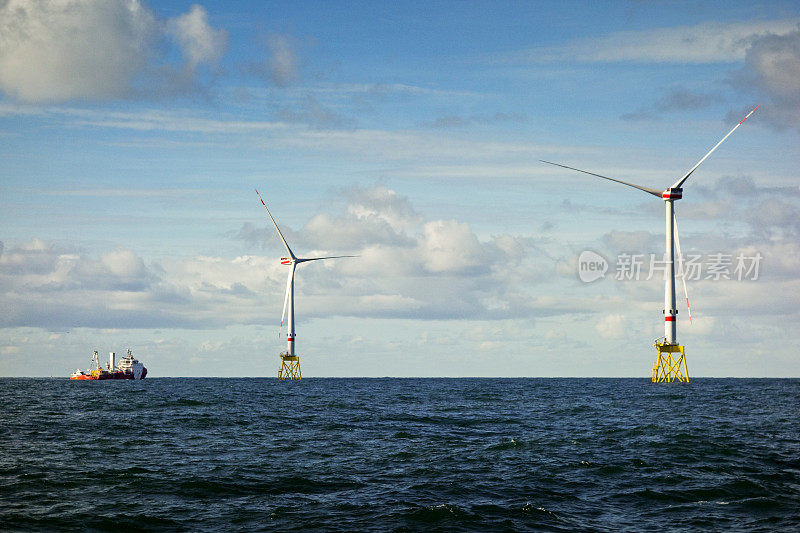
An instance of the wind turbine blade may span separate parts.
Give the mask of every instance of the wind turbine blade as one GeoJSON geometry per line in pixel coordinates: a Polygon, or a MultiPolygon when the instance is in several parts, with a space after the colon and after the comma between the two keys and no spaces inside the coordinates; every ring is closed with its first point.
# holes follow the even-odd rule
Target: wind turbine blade
{"type": "Polygon", "coordinates": [[[257,190],[255,191],[261,201],[262,205],[263,205],[276,229],[278,234],[286,249],[289,255],[292,259],[296,258],[289,246],[278,226],[276,222],[272,216],[263,200],[257,190]]]}
{"type": "Polygon", "coordinates": [[[341,256],[328,256],[324,257],[306,258],[299,258],[295,261],[298,263],[320,260],[339,258],[360,257],[356,255],[343,255],[341,256]]]}
{"type": "Polygon", "coordinates": [[[724,137],[688,172],[671,187],[673,188],[681,188],[683,184],[688,178],[716,149],[748,118],[761,105],[758,105],[752,110],[724,137]]]}
{"type": "Polygon", "coordinates": [[[662,191],[630,183],[583,170],[564,165],[543,160],[539,160],[542,162],[553,165],[587,174],[611,181],[623,184],[643,191],[661,198],[662,196],[662,191]]]}
{"type": "Polygon", "coordinates": [[[280,328],[284,327],[283,326],[285,316],[289,299],[289,296],[294,274],[296,265],[292,263],[292,267],[288,276],[286,288],[285,295],[283,310],[281,319],[280,328]]]}
{"type": "Polygon", "coordinates": [[[690,324],[692,324],[691,308],[689,303],[688,292],[686,282],[686,274],[683,263],[683,258],[680,247],[677,220],[676,216],[673,212],[673,220],[675,240],[678,254],[679,270],[681,276],[687,307],[690,324]]]}

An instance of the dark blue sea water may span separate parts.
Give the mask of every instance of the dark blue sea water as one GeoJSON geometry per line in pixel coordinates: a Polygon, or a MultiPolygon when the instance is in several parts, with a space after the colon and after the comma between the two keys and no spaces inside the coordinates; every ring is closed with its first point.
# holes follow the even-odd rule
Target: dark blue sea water
{"type": "Polygon", "coordinates": [[[130,529],[203,531],[232,530],[432,531],[543,530],[557,531],[730,530],[800,530],[800,380],[695,379],[689,384],[653,384],[643,379],[306,379],[295,383],[270,379],[173,379],[132,381],[71,382],[65,379],[0,379],[0,530],[130,529]]]}

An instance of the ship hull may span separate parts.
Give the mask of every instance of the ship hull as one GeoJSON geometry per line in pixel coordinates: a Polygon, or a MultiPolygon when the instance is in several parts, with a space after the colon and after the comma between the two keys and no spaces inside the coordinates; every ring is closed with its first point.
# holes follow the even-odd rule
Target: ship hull
{"type": "Polygon", "coordinates": [[[72,380],[124,380],[145,379],[147,372],[146,368],[141,369],[140,377],[137,378],[132,372],[106,372],[98,374],[85,374],[73,375],[69,378],[72,380]]]}
{"type": "Polygon", "coordinates": [[[98,379],[101,380],[116,380],[133,379],[133,374],[128,374],[121,372],[110,372],[108,373],[99,374],[98,379]]]}

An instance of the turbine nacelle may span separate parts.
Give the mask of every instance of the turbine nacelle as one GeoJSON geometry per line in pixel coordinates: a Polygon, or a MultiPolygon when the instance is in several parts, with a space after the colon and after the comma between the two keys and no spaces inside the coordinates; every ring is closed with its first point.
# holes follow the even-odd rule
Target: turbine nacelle
{"type": "Polygon", "coordinates": [[[667,189],[661,194],[662,199],[667,200],[676,200],[682,198],[682,188],[678,187],[679,188],[672,187],[667,189]]]}
{"type": "Polygon", "coordinates": [[[282,257],[280,261],[282,265],[288,265],[292,264],[292,258],[282,257]]]}

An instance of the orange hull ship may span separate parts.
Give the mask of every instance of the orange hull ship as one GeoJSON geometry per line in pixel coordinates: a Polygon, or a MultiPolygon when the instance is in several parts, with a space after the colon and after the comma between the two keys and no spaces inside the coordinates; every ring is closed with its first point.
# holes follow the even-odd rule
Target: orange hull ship
{"type": "Polygon", "coordinates": [[[77,370],[70,376],[70,380],[110,380],[121,379],[125,380],[144,379],[147,374],[147,369],[137,360],[133,357],[130,349],[127,349],[127,355],[120,361],[119,365],[115,365],[115,352],[110,352],[109,362],[106,364],[106,368],[100,368],[98,352],[94,351],[92,359],[92,368],[85,371],[77,370]]]}

